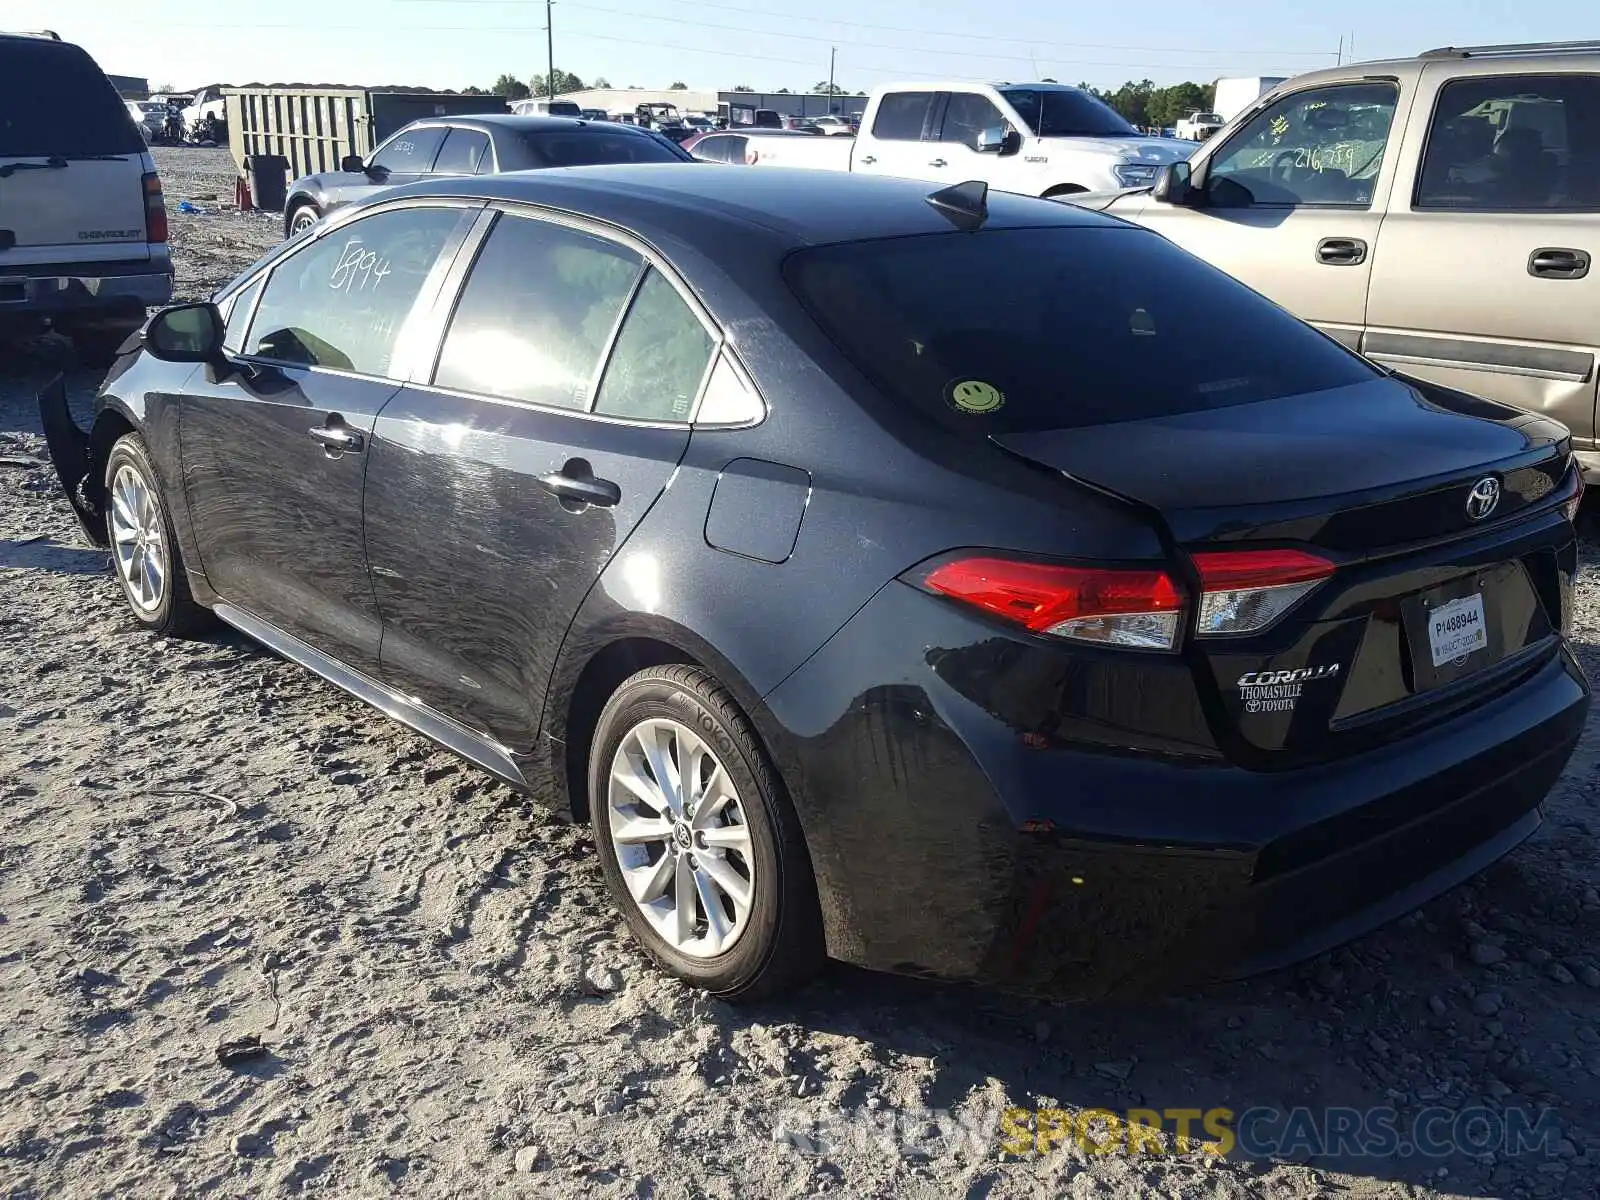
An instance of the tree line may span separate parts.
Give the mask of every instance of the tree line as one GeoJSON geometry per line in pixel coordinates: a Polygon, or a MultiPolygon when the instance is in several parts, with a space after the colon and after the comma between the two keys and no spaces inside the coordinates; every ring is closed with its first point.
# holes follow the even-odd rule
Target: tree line
{"type": "Polygon", "coordinates": [[[1128,81],[1115,90],[1099,89],[1085,83],[1078,83],[1079,87],[1102,100],[1135,126],[1161,128],[1173,126],[1180,119],[1195,111],[1210,111],[1214,102],[1215,85],[1189,81],[1159,88],[1148,78],[1138,82],[1128,81]]]}

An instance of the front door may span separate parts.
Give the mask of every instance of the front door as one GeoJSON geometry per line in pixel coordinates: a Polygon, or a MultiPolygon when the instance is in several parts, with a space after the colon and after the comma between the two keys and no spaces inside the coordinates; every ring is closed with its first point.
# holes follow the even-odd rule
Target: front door
{"type": "Polygon", "coordinates": [[[939,123],[930,149],[928,178],[952,184],[974,179],[988,180],[999,190],[1024,190],[1022,174],[1026,167],[1019,156],[1003,157],[994,153],[981,153],[975,148],[979,135],[990,129],[1011,127],[1011,123],[987,96],[979,92],[947,92],[939,113],[939,123]]]}
{"type": "Polygon", "coordinates": [[[336,206],[370,199],[379,192],[428,178],[448,131],[443,125],[401,129],[369,157],[363,173],[343,172],[333,178],[338,181],[328,188],[330,203],[336,206]]]}
{"type": "Polygon", "coordinates": [[[248,317],[237,301],[229,325],[245,326],[235,370],[222,379],[210,368],[195,370],[178,405],[184,481],[204,574],[222,599],[360,670],[376,675],[380,629],[365,558],[362,527],[362,496],[368,444],[378,412],[395,392],[401,330],[431,277],[434,291],[473,213],[465,207],[395,208],[325,232],[272,268],[260,292],[248,317]]]}
{"type": "Polygon", "coordinates": [[[1507,76],[1502,63],[1451,62],[1449,76],[1430,68],[1416,99],[1419,113],[1428,113],[1427,136],[1407,144],[1400,158],[1401,173],[1375,253],[1364,351],[1372,358],[1433,381],[1554,417],[1571,427],[1577,446],[1595,450],[1596,365],[1600,362],[1600,128],[1600,74],[1592,67],[1507,76]]]}
{"type": "MultiPolygon", "coordinates": [[[[675,285],[633,248],[589,232],[506,212],[492,227],[455,307],[431,381],[406,386],[384,410],[375,427],[366,492],[367,549],[384,629],[382,663],[385,682],[519,754],[532,750],[555,657],[573,617],[596,579],[667,485],[688,443],[690,419],[716,339],[675,285]]],[[[641,587],[656,576],[641,562],[641,587]]]]}
{"type": "Polygon", "coordinates": [[[1280,98],[1208,154],[1204,170],[1205,202],[1195,206],[1149,202],[1137,220],[1204,260],[1224,270],[1353,348],[1358,348],[1365,319],[1371,264],[1393,171],[1389,144],[1399,89],[1395,82],[1382,80],[1318,86],[1280,98]]]}

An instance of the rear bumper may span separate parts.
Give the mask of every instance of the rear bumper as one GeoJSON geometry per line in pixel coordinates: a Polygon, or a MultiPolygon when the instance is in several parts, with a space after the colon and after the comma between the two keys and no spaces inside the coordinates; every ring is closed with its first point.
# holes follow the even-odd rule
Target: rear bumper
{"type": "Polygon", "coordinates": [[[1154,990],[1273,968],[1322,951],[1405,913],[1485,867],[1538,827],[1538,806],[1564,767],[1582,732],[1590,688],[1567,648],[1559,644],[1472,710],[1340,762],[1275,773],[1244,771],[1214,759],[1055,746],[1033,750],[1030,734],[950,689],[936,671],[940,648],[993,634],[949,607],[934,610],[890,586],[768,700],[769,711],[789,732],[779,761],[801,814],[822,885],[832,953],[871,968],[978,981],[1075,998],[1154,990]]]}
{"type": "Polygon", "coordinates": [[[88,314],[140,315],[144,309],[169,304],[173,293],[173,271],[169,252],[165,246],[153,247],[149,258],[126,262],[106,262],[8,267],[0,261],[0,317],[31,315],[53,316],[88,314]]]}

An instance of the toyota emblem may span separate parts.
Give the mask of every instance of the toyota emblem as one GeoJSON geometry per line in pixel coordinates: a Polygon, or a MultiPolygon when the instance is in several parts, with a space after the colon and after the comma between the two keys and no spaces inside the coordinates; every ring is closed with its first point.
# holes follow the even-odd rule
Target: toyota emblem
{"type": "Polygon", "coordinates": [[[1469,520],[1479,521],[1488,517],[1497,507],[1501,490],[1499,481],[1493,477],[1484,477],[1475,483],[1468,494],[1466,505],[1466,514],[1469,520]]]}

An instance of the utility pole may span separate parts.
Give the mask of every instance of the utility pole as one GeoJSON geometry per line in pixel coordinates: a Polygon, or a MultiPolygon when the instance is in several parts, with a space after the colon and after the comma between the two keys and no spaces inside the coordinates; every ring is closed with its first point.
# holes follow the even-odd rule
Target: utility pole
{"type": "Polygon", "coordinates": [[[553,100],[556,94],[555,85],[553,50],[553,30],[552,7],[553,0],[546,0],[547,18],[547,92],[548,98],[553,100]]]}
{"type": "Polygon", "coordinates": [[[830,46],[830,68],[828,90],[828,112],[832,114],[835,89],[834,83],[835,73],[836,48],[830,46]]]}
{"type": "Polygon", "coordinates": [[[1344,41],[1343,35],[1341,34],[1338,51],[1336,57],[1336,65],[1342,65],[1343,61],[1344,41]]]}

